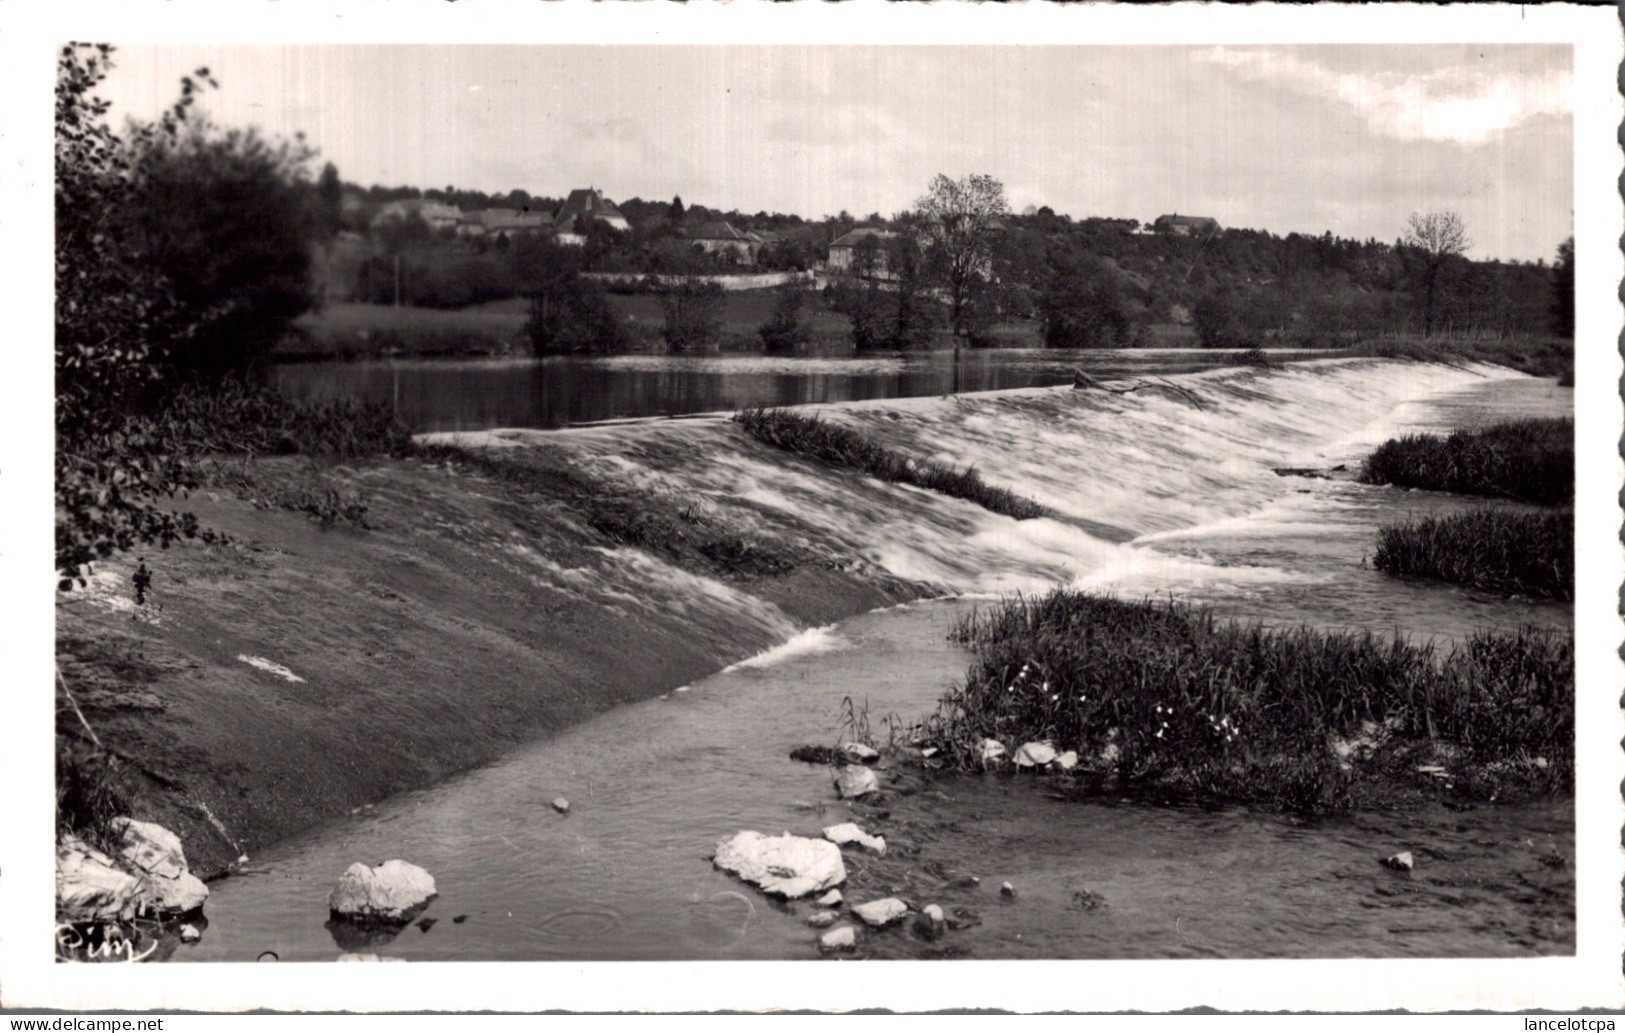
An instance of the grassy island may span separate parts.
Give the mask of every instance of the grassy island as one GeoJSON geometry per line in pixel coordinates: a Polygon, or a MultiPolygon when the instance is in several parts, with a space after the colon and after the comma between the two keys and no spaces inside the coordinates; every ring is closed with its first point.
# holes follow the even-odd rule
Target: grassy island
{"type": "Polygon", "coordinates": [[[1059,589],[1039,598],[1017,598],[965,620],[954,634],[976,654],[962,689],[953,690],[919,731],[962,768],[982,766],[986,739],[994,739],[1012,753],[1019,744],[1040,740],[1080,756],[1070,780],[1076,792],[1165,800],[1252,804],[1305,813],[1326,813],[1394,798],[1395,792],[1450,790],[1487,799],[1519,790],[1562,790],[1573,785],[1573,639],[1541,633],[1481,634],[1447,651],[1383,637],[1230,623],[1194,606],[1121,600],[1059,589]]]}

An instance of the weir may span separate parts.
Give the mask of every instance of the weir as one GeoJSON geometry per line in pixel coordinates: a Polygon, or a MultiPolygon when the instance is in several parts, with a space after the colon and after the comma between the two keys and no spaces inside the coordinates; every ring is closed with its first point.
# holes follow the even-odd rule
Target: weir
{"type": "MultiPolygon", "coordinates": [[[[466,446],[545,447],[562,450],[578,463],[681,505],[720,509],[758,533],[800,542],[824,556],[930,586],[933,594],[988,595],[1074,585],[1186,591],[1216,579],[1231,583],[1266,581],[1289,575],[1257,565],[1218,566],[1158,548],[1157,539],[1236,521],[1294,493],[1276,468],[1356,468],[1368,449],[1414,419],[1413,403],[1492,381],[1531,379],[1497,366],[1452,367],[1358,359],[1307,363],[1276,370],[1226,369],[1179,376],[1178,382],[1202,400],[1200,409],[1178,395],[1146,391],[1127,395],[1045,388],[937,398],[899,399],[797,408],[844,425],[919,460],[976,469],[986,482],[1041,502],[1053,516],[1019,521],[921,488],[891,484],[779,452],[746,438],[725,416],[677,421],[651,420],[559,431],[514,430],[425,436],[425,440],[466,446]]],[[[660,573],[630,557],[616,556],[604,580],[704,610],[715,604],[759,624],[775,620],[726,589],[660,573]]]]}
{"type": "MultiPolygon", "coordinates": [[[[426,959],[792,958],[816,953],[799,915],[751,901],[705,860],[718,840],[742,829],[810,833],[852,817],[830,791],[828,770],[787,759],[796,744],[831,742],[858,713],[875,734],[924,717],[966,668],[967,654],[946,640],[950,624],[988,598],[1070,584],[1134,597],[1169,594],[1241,619],[1355,627],[1419,637],[1457,638],[1478,627],[1571,626],[1570,610],[1392,581],[1360,563],[1378,522],[1462,504],[1355,482],[1359,459],[1390,434],[1470,423],[1493,394],[1493,414],[1561,412],[1567,394],[1504,370],[1342,359],[1271,370],[1216,370],[1179,377],[1200,407],[1174,392],[1107,393],[1056,388],[815,407],[811,410],[920,461],[975,467],[987,483],[1039,500],[1053,515],[1018,521],[955,498],[799,458],[753,440],[725,415],[546,431],[504,430],[423,439],[572,469],[639,499],[643,511],[679,514],[671,526],[693,539],[721,528],[738,533],[743,553],[791,557],[791,573],[736,576],[655,542],[582,545],[563,533],[573,511],[549,505],[499,523],[467,521],[439,532],[556,604],[527,620],[540,634],[564,614],[610,614],[591,642],[560,638],[611,655],[648,641],[678,643],[719,672],[587,720],[470,772],[255,852],[246,870],[215,885],[207,937],[175,960],[324,959],[346,952],[426,959]],[[401,857],[432,871],[441,890],[428,927],[356,935],[325,922],[324,893],[351,860],[401,857]],[[836,601],[819,611],[813,576],[888,587],[892,599],[949,596],[853,616],[836,601]],[[549,804],[560,795],[572,801],[567,817],[549,804]]],[[[1562,801],[1462,815],[1359,816],[1314,836],[1286,818],[1235,811],[1205,814],[1060,802],[997,781],[947,777],[930,792],[890,802],[896,871],[913,888],[978,916],[973,957],[1504,955],[1572,949],[1573,880],[1531,854],[1572,854],[1572,815],[1562,801]],[[1421,837],[1460,860],[1460,882],[1417,890],[1457,901],[1396,939],[1382,919],[1393,906],[1370,851],[1421,837]],[[1006,879],[1021,887],[1021,909],[1000,907],[996,887],[1006,879]],[[960,870],[981,876],[983,890],[951,881],[960,870]],[[1529,842],[1512,853],[1483,843],[1529,842]]],[[[465,498],[499,499],[496,480],[455,475],[465,498]]],[[[915,939],[874,940],[882,956],[919,956],[915,939]]],[[[531,691],[549,693],[545,667],[531,691]]]]}

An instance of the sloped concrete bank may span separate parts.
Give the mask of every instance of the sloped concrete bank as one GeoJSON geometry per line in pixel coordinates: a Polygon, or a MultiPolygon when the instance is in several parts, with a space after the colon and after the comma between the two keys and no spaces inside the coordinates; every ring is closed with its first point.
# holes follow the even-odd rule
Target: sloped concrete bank
{"type": "MultiPolygon", "coordinates": [[[[58,748],[82,748],[92,732],[117,759],[132,815],[179,832],[194,872],[210,877],[277,840],[405,790],[428,785],[597,713],[689,683],[811,627],[929,593],[864,563],[847,543],[744,500],[719,500],[625,477],[611,459],[548,442],[503,450],[433,448],[418,458],[316,468],[303,459],[228,463],[233,473],[182,503],[206,526],[231,536],[227,545],[186,544],[144,556],[154,578],[142,604],[133,599],[134,554],[100,564],[88,587],[60,596],[57,605],[57,665],[84,721],[59,691],[58,748]],[[366,507],[327,523],[289,507],[314,489],[366,507]]],[[[762,449],[720,420],[700,434],[703,447],[762,449]]],[[[668,425],[669,433],[693,439],[690,428],[668,425]]]]}

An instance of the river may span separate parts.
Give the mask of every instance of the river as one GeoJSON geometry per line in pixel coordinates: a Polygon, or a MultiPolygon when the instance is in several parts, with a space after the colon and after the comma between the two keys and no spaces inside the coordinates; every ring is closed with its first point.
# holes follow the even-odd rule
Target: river
{"type": "Polygon", "coordinates": [[[1131,350],[961,350],[884,354],[855,358],[785,358],[762,356],[562,356],[539,359],[396,359],[278,364],[269,371],[276,387],[294,397],[315,402],[357,397],[385,404],[415,432],[463,431],[500,427],[552,428],[612,419],[681,415],[753,407],[928,396],[1070,383],[1074,366],[1105,378],[1126,373],[1159,374],[1207,368],[1233,361],[1234,353],[1186,349],[1139,349],[1131,350]]]}
{"type": "MultiPolygon", "coordinates": [[[[922,436],[1058,510],[1060,519],[1013,522],[959,503],[892,488],[913,510],[891,516],[793,466],[749,467],[710,454],[666,473],[698,492],[754,493],[764,504],[843,513],[886,570],[943,585],[949,596],[799,632],[786,645],[657,699],[624,707],[433,788],[393,798],[254,856],[242,872],[213,885],[202,941],[165,950],[175,960],[330,960],[351,952],[419,960],[793,959],[818,957],[805,905],[779,906],[709,865],[715,842],[741,829],[810,833],[853,816],[892,844],[884,862],[849,856],[850,900],[902,891],[919,903],[940,902],[964,927],[933,944],[901,930],[861,937],[862,956],[1013,958],[1244,957],[1475,957],[1573,953],[1575,942],[1573,801],[1351,815],[1313,823],[1241,809],[1212,811],[1053,801],[1032,780],[1003,776],[942,776],[879,810],[837,802],[826,769],[789,760],[795,744],[834,742],[849,697],[882,741],[890,723],[917,721],[964,671],[968,656],[946,639],[953,620],[1002,593],[1064,582],[1138,597],[1166,592],[1241,617],[1451,640],[1479,627],[1572,627],[1570,607],[1390,581],[1361,564],[1378,523],[1462,506],[1464,500],[1360,485],[1344,471],[1327,478],[1276,475],[1271,467],[1349,467],[1388,434],[1572,411],[1572,391],[1487,369],[1472,371],[1336,364],[1278,372],[1181,376],[1208,404],[1195,410],[1175,397],[1123,396],[1080,409],[1071,393],[1028,392],[841,407],[841,415],[909,441],[922,436]],[[370,936],[328,921],[325,894],[348,864],[396,857],[427,867],[441,890],[420,924],[370,936]],[[1402,849],[1419,859],[1408,879],[1376,863],[1402,849]],[[548,806],[559,795],[573,803],[567,816],[548,806]]],[[[648,461],[635,425],[567,431],[574,447],[632,464],[648,461]]]]}

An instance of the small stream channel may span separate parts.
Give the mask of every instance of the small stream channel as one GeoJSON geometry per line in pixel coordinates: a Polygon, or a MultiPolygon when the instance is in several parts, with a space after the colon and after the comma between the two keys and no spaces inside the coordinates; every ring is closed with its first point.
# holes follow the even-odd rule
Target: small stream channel
{"type": "MultiPolygon", "coordinates": [[[[621,708],[431,789],[402,795],[255,856],[241,873],[213,884],[202,941],[175,949],[172,960],[330,960],[351,952],[415,960],[807,959],[818,957],[807,904],[777,905],[708,863],[716,842],[742,829],[808,834],[853,817],[892,845],[883,863],[849,853],[849,902],[901,892],[920,903],[939,902],[965,926],[932,943],[899,929],[860,937],[859,956],[1004,958],[1506,956],[1573,953],[1575,928],[1573,800],[1564,799],[1454,811],[1436,805],[1399,814],[1363,813],[1314,823],[1241,809],[1215,811],[1056,801],[1046,796],[1040,780],[1007,775],[936,777],[879,808],[838,802],[826,768],[789,760],[794,745],[836,741],[846,697],[864,711],[874,737],[884,742],[888,718],[917,721],[964,672],[969,656],[947,640],[953,621],[991,598],[962,596],[882,610],[801,634],[784,646],[664,697],[621,708]],[[430,870],[441,892],[416,925],[369,936],[329,922],[325,896],[346,865],[398,857],[430,870]],[[1411,849],[1418,865],[1407,877],[1381,867],[1380,857],[1411,849]],[[558,795],[572,801],[568,815],[549,807],[558,795]],[[1013,901],[998,894],[1005,880],[1018,888],[1013,901]]],[[[1467,505],[1460,499],[1363,486],[1350,479],[1284,477],[1274,500],[1239,517],[1143,535],[1130,545],[1160,560],[1095,569],[1075,582],[1136,597],[1168,591],[1242,618],[1357,628],[1449,641],[1481,627],[1572,627],[1571,608],[1392,581],[1361,565],[1379,522],[1467,505]]],[[[1566,413],[1569,393],[1532,381],[1494,381],[1407,404],[1384,423],[1388,429],[1441,429],[1528,413],[1566,413]]],[[[1360,436],[1339,445],[1352,464],[1370,444],[1360,436]]]]}

